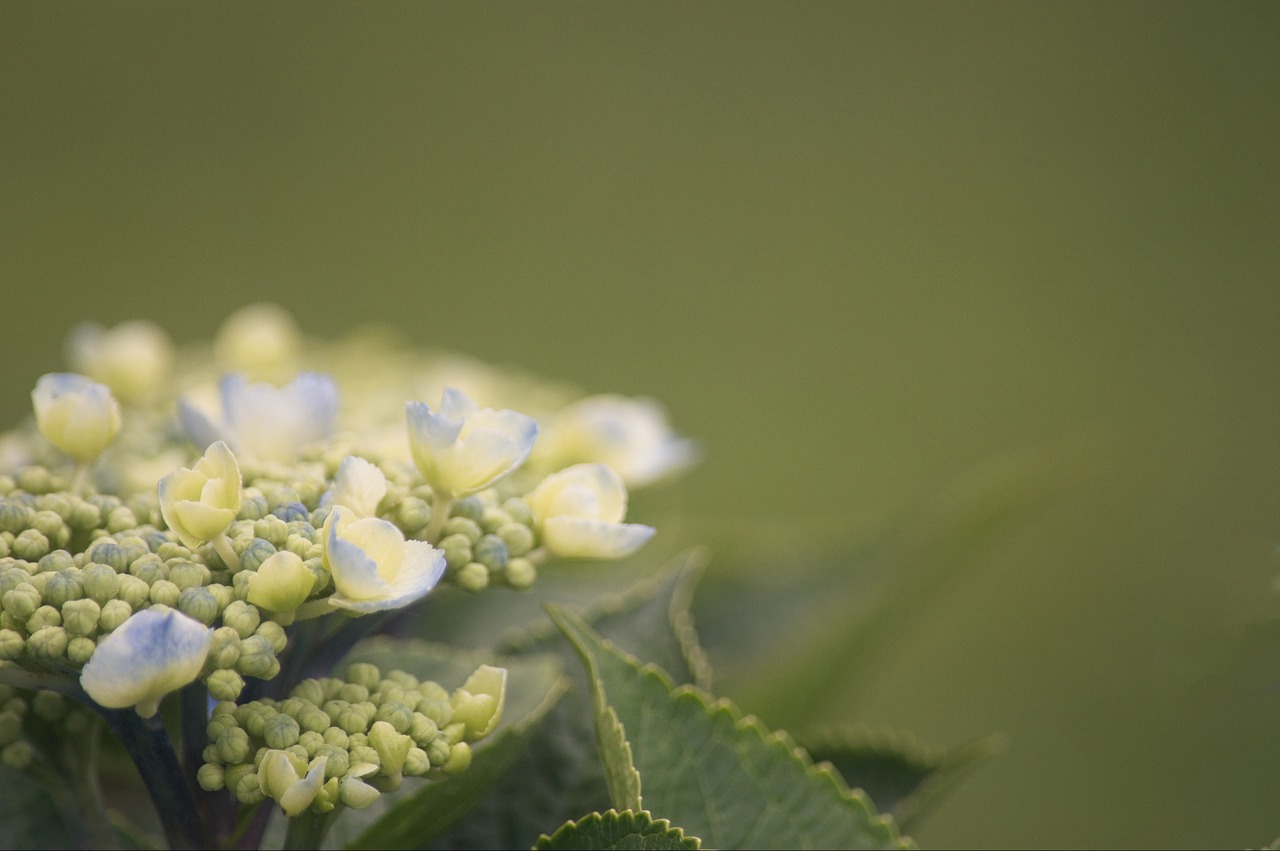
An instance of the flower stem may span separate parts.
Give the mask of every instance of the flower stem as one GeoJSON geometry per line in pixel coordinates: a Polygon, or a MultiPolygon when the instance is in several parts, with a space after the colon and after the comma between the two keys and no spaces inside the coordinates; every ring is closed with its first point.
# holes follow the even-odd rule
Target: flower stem
{"type": "Polygon", "coordinates": [[[152,800],[169,845],[174,849],[204,848],[205,836],[192,788],[188,783],[159,715],[144,719],[132,709],[98,709],[119,738],[136,765],[152,800]]]}
{"type": "Polygon", "coordinates": [[[453,498],[437,495],[432,508],[432,513],[424,536],[430,543],[435,544],[439,542],[453,503],[453,498]]]}
{"type": "Polygon", "coordinates": [[[283,851],[320,848],[324,835],[327,831],[332,813],[321,814],[308,811],[298,816],[289,819],[287,831],[283,846],[283,851]]]}
{"type": "Polygon", "coordinates": [[[233,548],[229,539],[224,532],[216,536],[211,542],[215,550],[228,569],[234,573],[240,570],[240,560],[233,548]]]}
{"type": "Polygon", "coordinates": [[[70,487],[71,493],[76,496],[82,496],[88,482],[89,466],[87,463],[78,463],[70,487]]]}

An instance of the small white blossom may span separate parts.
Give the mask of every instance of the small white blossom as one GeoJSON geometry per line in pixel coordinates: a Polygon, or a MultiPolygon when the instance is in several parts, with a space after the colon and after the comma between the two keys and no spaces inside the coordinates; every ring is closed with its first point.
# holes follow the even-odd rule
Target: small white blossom
{"type": "Polygon", "coordinates": [[[67,343],[68,358],[75,369],[108,386],[124,402],[134,404],[147,400],[167,378],[173,362],[173,350],[168,336],[158,325],[146,320],[134,320],[109,329],[95,322],[83,323],[72,330],[67,343]]]}
{"type": "Polygon", "coordinates": [[[327,757],[323,755],[315,757],[308,765],[304,766],[301,759],[288,751],[271,749],[264,754],[258,769],[258,781],[265,796],[275,799],[287,816],[295,817],[305,812],[315,799],[324,784],[327,757]]]}
{"type": "Polygon", "coordinates": [[[342,506],[350,509],[357,517],[370,517],[376,515],[378,506],[386,494],[388,485],[386,477],[376,465],[358,456],[346,456],[340,464],[332,487],[323,495],[320,505],[325,506],[342,506]]]}
{"type": "Polygon", "coordinates": [[[226,370],[243,372],[255,378],[277,381],[286,379],[293,375],[301,345],[301,333],[291,314],[281,306],[269,303],[257,303],[240,309],[228,316],[219,329],[214,342],[215,360],[226,370]]]}
{"type": "Polygon", "coordinates": [[[193,469],[181,468],[171,473],[159,482],[158,493],[163,520],[187,547],[196,547],[223,534],[239,512],[241,504],[241,477],[236,457],[223,441],[217,441],[210,445],[193,469]]]}
{"type": "Polygon", "coordinates": [[[108,708],[135,707],[144,718],[154,715],[163,696],[195,680],[203,667],[211,642],[212,630],[195,620],[173,609],[154,607],[135,613],[121,626],[101,640],[81,673],[80,682],[86,693],[101,706],[108,708]]]}
{"type": "Polygon", "coordinates": [[[202,410],[193,397],[183,395],[178,401],[180,421],[191,440],[201,448],[221,439],[248,462],[290,464],[296,461],[301,447],[330,436],[334,432],[338,408],[338,390],[332,378],[324,374],[306,372],[298,375],[290,384],[278,388],[266,382],[251,383],[240,373],[224,375],[219,385],[220,412],[202,410]]]}
{"type": "Polygon", "coordinates": [[[92,462],[115,437],[121,425],[121,412],[108,387],[76,373],[51,373],[40,377],[31,395],[39,433],[51,443],[81,464],[92,462]]]}
{"type": "Polygon", "coordinates": [[[444,498],[467,496],[489,487],[514,470],[526,459],[538,434],[536,422],[531,418],[510,410],[479,409],[462,391],[446,387],[439,408],[434,413],[426,403],[410,402],[406,404],[410,448],[414,461],[427,483],[444,498]]]}
{"type": "Polygon", "coordinates": [[[601,558],[621,558],[637,551],[656,531],[650,526],[623,523],[627,504],[627,489],[617,473],[603,464],[578,464],[553,474],[544,479],[527,498],[541,533],[543,544],[550,553],[564,557],[601,558]]]}
{"type": "Polygon", "coordinates": [[[332,606],[363,613],[404,607],[426,595],[443,575],[446,564],[444,554],[425,541],[407,540],[393,523],[373,517],[355,518],[349,508],[334,506],[325,534],[325,561],[333,576],[336,593],[328,599],[332,606]]]}
{"type": "Polygon", "coordinates": [[[552,421],[539,444],[536,454],[539,462],[556,469],[575,463],[602,463],[617,471],[629,488],[643,487],[683,471],[697,461],[699,453],[696,442],[679,436],[670,426],[664,409],[656,400],[607,394],[588,397],[565,408],[552,421]]]}

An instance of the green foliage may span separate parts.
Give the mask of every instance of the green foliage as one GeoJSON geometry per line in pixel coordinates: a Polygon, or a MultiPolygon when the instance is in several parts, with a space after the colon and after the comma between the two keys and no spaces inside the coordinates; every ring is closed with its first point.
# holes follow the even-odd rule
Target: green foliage
{"type": "MultiPolygon", "coordinates": [[[[862,794],[849,791],[829,769],[815,766],[783,733],[770,733],[754,717],[745,717],[727,701],[713,703],[694,687],[674,687],[669,677],[651,665],[643,665],[597,634],[579,616],[562,609],[552,609],[552,617],[580,654],[604,705],[617,714],[629,744],[634,766],[647,789],[646,809],[673,820],[714,847],[822,847],[839,848],[902,847],[906,844],[889,818],[876,815],[862,794]]],[[[624,761],[627,751],[605,746],[600,754],[606,763],[624,761]]],[[[597,712],[597,723],[610,723],[597,712]]]]}
{"type": "Polygon", "coordinates": [[[863,728],[826,729],[812,736],[804,737],[801,742],[815,762],[828,762],[835,768],[850,787],[863,790],[879,810],[891,814],[904,829],[918,821],[928,807],[979,764],[1004,749],[1004,737],[997,735],[980,738],[952,749],[928,747],[909,733],[898,731],[873,731],[863,728]]]}
{"type": "Polygon", "coordinates": [[[7,767],[0,766],[0,848],[60,849],[78,846],[77,838],[69,831],[67,822],[54,802],[39,784],[32,783],[28,776],[7,767]]]}
{"type": "Polygon", "coordinates": [[[575,849],[645,849],[653,851],[677,851],[684,849],[695,851],[702,845],[697,838],[685,835],[681,828],[673,827],[665,820],[654,820],[648,813],[610,810],[604,814],[594,813],[575,822],[568,822],[550,836],[543,835],[534,847],[538,851],[571,851],[575,849]]]}

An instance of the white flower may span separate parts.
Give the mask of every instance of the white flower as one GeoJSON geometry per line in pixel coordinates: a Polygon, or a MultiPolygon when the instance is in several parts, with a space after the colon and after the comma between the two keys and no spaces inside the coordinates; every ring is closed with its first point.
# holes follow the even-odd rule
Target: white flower
{"type": "Polygon", "coordinates": [[[163,607],[153,607],[133,614],[121,626],[101,640],[81,673],[80,682],[86,693],[101,706],[108,708],[136,707],[139,714],[146,718],[154,715],[163,696],[195,680],[203,667],[211,642],[212,630],[176,610],[163,607]]]}
{"type": "Polygon", "coordinates": [[[538,448],[537,458],[553,468],[584,462],[602,463],[616,470],[630,488],[643,487],[684,470],[697,461],[699,453],[696,442],[679,436],[669,425],[665,411],[656,400],[644,398],[635,399],[616,395],[598,395],[583,399],[565,408],[553,420],[538,448]]]}
{"type": "Polygon", "coordinates": [[[83,465],[93,461],[115,437],[121,425],[120,407],[106,386],[74,373],[51,373],[40,377],[31,395],[39,432],[53,445],[83,465]]]}
{"type": "Polygon", "coordinates": [[[479,667],[451,697],[453,712],[452,720],[464,723],[466,729],[464,735],[466,741],[475,741],[489,735],[500,722],[504,706],[508,673],[506,669],[485,665],[479,667]]]}
{"type": "Polygon", "coordinates": [[[183,395],[178,401],[180,421],[191,440],[202,448],[221,439],[249,462],[290,464],[296,461],[301,447],[328,437],[333,433],[337,417],[338,397],[336,385],[330,376],[310,372],[299,374],[290,384],[279,388],[266,382],[250,383],[242,374],[234,373],[224,376],[219,385],[221,412],[217,414],[201,411],[192,398],[183,395]]]}
{"type": "Polygon", "coordinates": [[[121,399],[130,404],[146,401],[168,376],[173,360],[172,346],[166,333],[158,325],[146,320],[124,322],[110,330],[95,322],[83,323],[72,330],[67,343],[68,358],[75,369],[108,386],[121,399]]]}
{"type": "Polygon", "coordinates": [[[328,599],[333,606],[361,613],[400,608],[425,596],[438,582],[445,570],[445,555],[425,541],[407,540],[394,524],[374,517],[356,518],[348,508],[338,505],[333,508],[325,535],[325,561],[333,576],[336,593],[328,599]]]}
{"type": "Polygon", "coordinates": [[[241,477],[236,457],[223,441],[218,441],[209,446],[204,455],[192,469],[180,468],[159,481],[158,492],[161,513],[164,520],[186,547],[196,547],[223,534],[239,512],[241,504],[241,477]]]}
{"type": "Polygon", "coordinates": [[[538,432],[536,422],[530,417],[508,410],[479,409],[465,394],[453,388],[445,388],[437,413],[421,402],[406,402],[410,450],[416,465],[429,485],[446,499],[473,494],[493,484],[517,468],[530,453],[538,432]]]}
{"type": "Polygon", "coordinates": [[[291,612],[298,608],[309,596],[315,584],[315,576],[306,566],[299,556],[289,550],[282,550],[270,556],[260,564],[257,570],[249,575],[247,601],[260,608],[273,612],[291,612]]]}
{"type": "Polygon", "coordinates": [[[376,515],[378,505],[387,493],[387,478],[375,464],[357,456],[346,456],[342,461],[335,476],[334,484],[321,498],[320,506],[341,506],[351,509],[358,517],[370,517],[376,515]]]}
{"type": "Polygon", "coordinates": [[[259,784],[264,794],[276,800],[287,816],[294,817],[302,814],[312,803],[324,785],[327,756],[321,755],[314,758],[308,766],[304,766],[301,759],[288,751],[271,749],[264,754],[258,769],[259,784]]]}
{"type": "Polygon", "coordinates": [[[601,558],[621,558],[637,551],[656,531],[650,526],[623,523],[627,504],[627,489],[618,474],[603,464],[579,464],[547,476],[527,498],[540,530],[543,544],[551,554],[566,557],[601,558]]]}
{"type": "Polygon", "coordinates": [[[216,361],[225,369],[244,372],[256,378],[272,380],[282,380],[292,376],[300,347],[301,334],[292,316],[281,306],[269,303],[258,303],[239,309],[224,320],[215,338],[214,347],[216,361]]]}

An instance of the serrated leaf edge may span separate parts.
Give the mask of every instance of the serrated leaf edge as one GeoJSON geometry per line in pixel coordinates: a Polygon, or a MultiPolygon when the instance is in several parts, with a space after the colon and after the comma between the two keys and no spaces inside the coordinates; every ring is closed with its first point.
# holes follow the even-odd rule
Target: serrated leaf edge
{"type": "MultiPolygon", "coordinates": [[[[915,848],[914,842],[908,837],[902,836],[893,817],[876,811],[868,796],[860,790],[850,788],[829,763],[815,764],[808,753],[802,748],[784,731],[771,731],[756,716],[744,713],[727,698],[715,698],[693,685],[676,686],[666,672],[653,663],[644,663],[612,642],[591,631],[602,646],[618,654],[630,666],[643,676],[655,678],[664,686],[675,700],[689,700],[695,702],[711,717],[722,715],[730,719],[734,730],[755,732],[767,747],[780,746],[793,759],[800,763],[805,774],[831,783],[840,798],[861,809],[872,829],[880,829],[875,837],[903,848],[915,848]]],[[[563,616],[577,617],[574,613],[561,607],[547,605],[554,620],[563,616]]]]}
{"type": "Polygon", "coordinates": [[[695,843],[695,848],[701,848],[701,841],[698,837],[687,836],[682,828],[672,825],[668,819],[655,817],[647,810],[634,811],[630,810],[619,811],[613,807],[603,813],[595,812],[576,820],[567,821],[550,835],[542,834],[534,845],[534,850],[546,843],[554,842],[556,838],[567,831],[581,829],[593,821],[600,822],[612,815],[621,819],[630,816],[633,822],[647,821],[647,823],[659,828],[664,835],[676,842],[683,842],[690,840],[695,843]]]}

